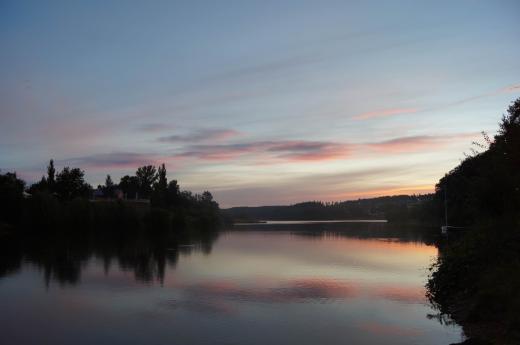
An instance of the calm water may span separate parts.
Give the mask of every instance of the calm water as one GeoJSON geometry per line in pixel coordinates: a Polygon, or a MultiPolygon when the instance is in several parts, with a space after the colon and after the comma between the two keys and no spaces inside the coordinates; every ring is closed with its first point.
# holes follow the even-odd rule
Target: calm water
{"type": "Polygon", "coordinates": [[[437,254],[431,238],[415,229],[404,231],[391,230],[387,224],[349,224],[299,224],[249,225],[201,240],[185,240],[173,244],[142,242],[115,244],[92,243],[81,245],[56,244],[43,246],[36,244],[6,244],[2,249],[5,254],[0,272],[0,343],[5,344],[340,344],[448,344],[462,340],[459,327],[442,325],[431,315],[437,314],[429,306],[423,294],[428,267],[437,254]]]}

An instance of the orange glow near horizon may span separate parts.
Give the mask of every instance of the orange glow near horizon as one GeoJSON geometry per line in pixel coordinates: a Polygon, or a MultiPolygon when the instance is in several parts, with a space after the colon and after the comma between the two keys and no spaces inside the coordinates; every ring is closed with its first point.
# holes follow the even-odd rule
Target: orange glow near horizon
{"type": "Polygon", "coordinates": [[[399,187],[392,188],[372,189],[365,191],[358,191],[345,193],[325,195],[321,197],[325,200],[338,200],[336,201],[351,200],[387,196],[409,194],[407,195],[420,194],[424,194],[433,193],[435,189],[434,185],[411,185],[413,186],[397,188],[399,187]]]}

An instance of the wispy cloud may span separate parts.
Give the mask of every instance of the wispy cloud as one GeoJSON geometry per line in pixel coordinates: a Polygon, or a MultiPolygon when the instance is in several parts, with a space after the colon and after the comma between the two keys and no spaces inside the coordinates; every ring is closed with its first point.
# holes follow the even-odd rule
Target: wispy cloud
{"type": "Polygon", "coordinates": [[[406,114],[411,114],[426,111],[430,111],[439,110],[463,104],[480,99],[497,95],[507,93],[511,93],[520,92],[520,84],[514,84],[488,92],[465,98],[448,103],[432,107],[416,108],[395,108],[381,109],[358,114],[351,118],[355,120],[367,120],[376,118],[396,116],[406,114]]]}
{"type": "Polygon", "coordinates": [[[502,93],[519,92],[520,92],[520,84],[515,84],[517,85],[512,85],[504,88],[499,91],[502,93]]]}
{"type": "Polygon", "coordinates": [[[412,152],[422,150],[432,145],[438,145],[441,139],[437,137],[433,136],[411,136],[409,137],[402,137],[384,141],[373,143],[366,144],[366,146],[372,149],[380,151],[396,153],[403,152],[412,152]]]}
{"type": "Polygon", "coordinates": [[[216,141],[220,141],[240,135],[240,132],[232,129],[218,129],[214,128],[212,129],[201,129],[194,131],[190,133],[180,135],[178,134],[167,136],[165,136],[158,138],[159,142],[171,143],[180,142],[201,142],[216,141]]]}
{"type": "Polygon", "coordinates": [[[150,132],[152,133],[157,132],[161,132],[174,129],[172,125],[167,123],[160,123],[156,122],[158,123],[147,123],[137,126],[137,130],[139,131],[146,132],[150,132]]]}
{"type": "Polygon", "coordinates": [[[220,145],[194,145],[189,147],[184,151],[178,154],[179,157],[192,157],[201,159],[216,160],[226,160],[253,153],[262,155],[266,158],[280,159],[291,161],[316,161],[341,158],[349,155],[350,149],[348,144],[333,142],[294,140],[282,141],[261,141],[220,145]]]}
{"type": "MultiPolygon", "coordinates": [[[[355,154],[369,150],[377,153],[390,154],[409,153],[423,151],[431,151],[456,142],[475,139],[481,134],[477,133],[461,133],[440,136],[427,135],[400,137],[378,142],[353,143],[326,141],[289,140],[269,141],[258,141],[211,145],[207,144],[191,145],[182,148],[173,156],[179,158],[193,158],[212,161],[223,161],[241,158],[252,158],[258,160],[260,164],[273,164],[281,162],[307,162],[346,159],[352,158],[355,154]]],[[[186,141],[190,140],[194,141],[198,137],[191,138],[172,138],[173,141],[182,139],[186,141]]]]}
{"type": "Polygon", "coordinates": [[[207,78],[205,81],[219,81],[232,79],[249,78],[259,75],[274,74],[280,73],[292,69],[296,69],[302,66],[322,61],[324,59],[322,54],[311,53],[311,54],[296,55],[269,61],[232,70],[207,78]]]}
{"type": "Polygon", "coordinates": [[[456,141],[473,139],[479,136],[481,133],[461,133],[459,134],[434,136],[432,135],[412,136],[395,138],[394,139],[378,142],[364,144],[368,148],[387,153],[398,153],[411,152],[424,151],[428,149],[435,149],[449,144],[456,141]]]}
{"type": "Polygon", "coordinates": [[[98,168],[134,168],[142,165],[153,164],[157,164],[158,160],[152,155],[139,153],[125,152],[113,152],[111,153],[104,153],[91,155],[60,160],[56,163],[63,165],[72,165],[81,167],[98,168]]]}
{"type": "Polygon", "coordinates": [[[384,109],[373,111],[363,113],[353,116],[352,118],[356,120],[365,120],[375,118],[386,117],[404,114],[416,113],[420,110],[416,108],[392,108],[390,109],[384,109]]]}

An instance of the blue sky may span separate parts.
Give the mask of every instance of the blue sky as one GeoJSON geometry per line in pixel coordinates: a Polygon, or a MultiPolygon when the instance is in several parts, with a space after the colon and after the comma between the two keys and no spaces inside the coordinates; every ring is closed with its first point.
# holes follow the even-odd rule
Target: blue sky
{"type": "Polygon", "coordinates": [[[518,1],[257,1],[163,1],[0,1],[0,169],[15,170],[30,182],[40,178],[50,157],[55,159],[59,168],[66,165],[83,167],[90,184],[102,183],[107,172],[116,180],[142,164],[166,162],[169,178],[178,180],[183,188],[199,191],[210,189],[222,206],[294,203],[305,200],[341,200],[370,196],[431,191],[439,178],[458,163],[484,129],[492,134],[509,103],[520,95],[520,22],[518,1]]]}

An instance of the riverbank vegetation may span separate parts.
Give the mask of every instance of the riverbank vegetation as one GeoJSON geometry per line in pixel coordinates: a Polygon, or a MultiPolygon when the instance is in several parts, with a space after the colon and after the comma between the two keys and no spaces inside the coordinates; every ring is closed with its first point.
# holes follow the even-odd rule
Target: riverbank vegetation
{"type": "Polygon", "coordinates": [[[475,143],[477,148],[456,167],[442,178],[437,185],[435,199],[442,200],[446,196],[450,225],[466,226],[460,233],[451,234],[439,244],[439,257],[432,269],[432,273],[427,285],[430,300],[443,312],[463,326],[465,332],[470,338],[467,343],[484,344],[520,344],[520,140],[520,98],[509,107],[507,114],[502,119],[497,135],[492,139],[484,136],[484,143],[475,143]]]}
{"type": "Polygon", "coordinates": [[[78,168],[65,167],[57,173],[51,160],[47,169],[47,174],[38,182],[28,187],[15,173],[0,174],[0,228],[4,232],[13,232],[36,235],[57,234],[68,234],[113,232],[128,233],[143,231],[169,233],[178,232],[189,227],[210,229],[217,227],[221,219],[218,203],[214,201],[210,191],[195,195],[189,191],[181,191],[176,180],[168,181],[164,164],[157,168],[153,166],[145,166],[137,169],[135,176],[123,176],[119,184],[114,184],[108,174],[104,187],[99,185],[96,191],[85,181],[83,171],[78,168]]]}

